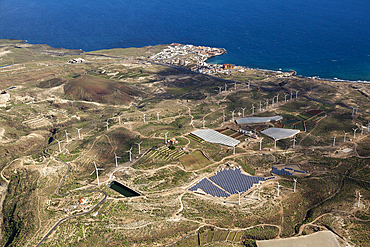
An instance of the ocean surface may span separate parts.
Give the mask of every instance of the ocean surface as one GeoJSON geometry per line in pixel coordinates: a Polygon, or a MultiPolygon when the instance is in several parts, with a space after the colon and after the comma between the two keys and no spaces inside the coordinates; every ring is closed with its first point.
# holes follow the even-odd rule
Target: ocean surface
{"type": "Polygon", "coordinates": [[[30,0],[0,0],[0,38],[24,39],[33,44],[40,43],[58,47],[80,49],[87,51],[109,48],[126,47],[139,47],[149,45],[176,43],[201,45],[226,48],[227,54],[211,59],[210,62],[229,63],[255,68],[276,70],[280,68],[284,71],[292,69],[304,76],[317,76],[330,79],[365,80],[370,82],[370,0],[228,0],[138,0],[134,1],[122,0],[66,0],[52,1],[30,0]]]}

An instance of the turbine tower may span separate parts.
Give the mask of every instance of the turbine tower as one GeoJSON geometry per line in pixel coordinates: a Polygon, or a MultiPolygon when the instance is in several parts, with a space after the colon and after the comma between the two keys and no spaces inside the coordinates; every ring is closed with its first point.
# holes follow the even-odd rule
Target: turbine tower
{"type": "Polygon", "coordinates": [[[290,95],[290,100],[294,99],[293,98],[293,94],[291,90],[290,95]]]}
{"type": "Polygon", "coordinates": [[[134,143],[138,145],[139,153],[140,155],[141,153],[140,145],[141,145],[143,141],[142,141],[138,143],[134,143]]]}
{"type": "Polygon", "coordinates": [[[296,178],[293,178],[294,184],[293,192],[297,191],[296,190],[296,186],[297,180],[296,178]]]}
{"type": "Polygon", "coordinates": [[[204,116],[202,121],[203,125],[203,130],[205,127],[205,122],[206,122],[204,118],[205,118],[204,116]]]}
{"type": "Polygon", "coordinates": [[[225,121],[226,115],[221,116],[223,117],[223,125],[225,125],[225,121]]]}
{"type": "Polygon", "coordinates": [[[225,82],[225,92],[227,92],[227,84],[225,82]]]}
{"type": "Polygon", "coordinates": [[[107,121],[103,123],[106,123],[107,131],[109,130],[109,119],[107,119],[107,121]]]}
{"type": "Polygon", "coordinates": [[[276,103],[277,104],[278,104],[278,100],[279,94],[275,97],[277,98],[276,103]]]}
{"type": "Polygon", "coordinates": [[[235,92],[237,88],[237,84],[235,80],[234,84],[235,82],[234,86],[235,92]]]}
{"type": "Polygon", "coordinates": [[[357,207],[360,207],[360,199],[362,196],[359,191],[358,198],[358,203],[357,207]]]}
{"type": "Polygon", "coordinates": [[[358,110],[359,105],[356,105],[356,111],[355,113],[357,116],[358,110]]]}
{"type": "Polygon", "coordinates": [[[250,89],[250,82],[247,83],[248,89],[250,89]]]}
{"type": "Polygon", "coordinates": [[[275,106],[274,105],[274,101],[275,95],[272,99],[272,103],[271,107],[275,106]]]}
{"type": "Polygon", "coordinates": [[[356,108],[352,107],[352,116],[354,116],[355,109],[356,108]]]}
{"type": "Polygon", "coordinates": [[[232,114],[232,121],[234,121],[234,116],[235,110],[229,112],[233,113],[232,114]]]}
{"type": "Polygon", "coordinates": [[[101,170],[105,170],[102,168],[97,168],[96,164],[94,161],[95,170],[89,175],[92,175],[95,171],[96,173],[97,179],[97,183],[99,187],[99,180],[98,171],[101,170]]]}
{"type": "Polygon", "coordinates": [[[119,157],[115,154],[117,153],[114,153],[115,157],[114,156],[115,162],[117,168],[118,164],[117,160],[122,157],[119,157]]]}
{"type": "Polygon", "coordinates": [[[119,125],[121,125],[121,115],[118,116],[119,121],[119,125]]]}
{"type": "Polygon", "coordinates": [[[81,139],[80,130],[82,130],[82,128],[76,128],[78,132],[79,139],[81,139]]]}
{"type": "Polygon", "coordinates": [[[60,143],[64,141],[60,141],[56,139],[56,140],[58,143],[59,148],[59,152],[61,152],[61,147],[60,143]]]}
{"type": "Polygon", "coordinates": [[[255,108],[253,104],[252,105],[252,109],[251,107],[252,111],[252,115],[254,115],[254,110],[255,108]]]}
{"type": "Polygon", "coordinates": [[[285,98],[285,102],[287,102],[286,98],[287,96],[287,94],[284,94],[285,98]]]}
{"type": "Polygon", "coordinates": [[[294,135],[293,141],[292,139],[293,143],[293,150],[295,147],[296,139],[294,135]]]}
{"type": "Polygon", "coordinates": [[[268,110],[268,101],[270,100],[266,99],[266,110],[268,110]]]}
{"type": "Polygon", "coordinates": [[[156,112],[157,114],[157,121],[159,121],[159,113],[161,112],[156,112]]]}
{"type": "Polygon", "coordinates": [[[165,135],[165,142],[167,145],[167,137],[168,131],[165,133],[160,133],[163,134],[165,135]]]}
{"type": "Polygon", "coordinates": [[[131,158],[132,154],[132,148],[131,146],[130,150],[124,152],[128,152],[129,154],[129,159],[131,163],[132,160],[132,156],[131,158]]]}
{"type": "Polygon", "coordinates": [[[354,129],[356,128],[352,128],[354,132],[354,138],[355,140],[355,136],[357,129],[358,131],[358,128],[354,129]]]}
{"type": "Polygon", "coordinates": [[[258,200],[261,200],[260,197],[261,186],[260,188],[257,184],[258,194],[258,200]]]}
{"type": "Polygon", "coordinates": [[[222,86],[217,87],[219,88],[219,94],[221,94],[222,90],[222,86]]]}
{"type": "Polygon", "coordinates": [[[243,192],[239,192],[237,189],[236,191],[238,194],[238,205],[240,205],[240,194],[243,192]]]}
{"type": "Polygon", "coordinates": [[[278,139],[274,138],[274,149],[276,149],[276,144],[277,140],[278,139]]]}
{"type": "Polygon", "coordinates": [[[145,118],[146,114],[143,113],[143,121],[145,124],[145,118]]]}
{"type": "Polygon", "coordinates": [[[262,146],[262,142],[263,138],[261,138],[260,142],[259,140],[260,145],[259,149],[261,152],[262,146]]]}
{"type": "Polygon", "coordinates": [[[66,143],[68,144],[69,141],[68,138],[69,133],[65,130],[66,138],[66,143]]]}
{"type": "Polygon", "coordinates": [[[279,197],[279,193],[280,187],[282,187],[279,183],[278,181],[277,183],[277,197],[279,197]]]}
{"type": "Polygon", "coordinates": [[[346,135],[349,133],[346,133],[343,129],[344,135],[344,142],[346,142],[346,135]]]}
{"type": "Polygon", "coordinates": [[[299,91],[300,90],[295,90],[296,92],[296,99],[299,91]]]}
{"type": "Polygon", "coordinates": [[[260,113],[262,110],[262,104],[260,100],[260,113]]]}
{"type": "Polygon", "coordinates": [[[334,138],[333,145],[334,146],[335,146],[335,142],[337,134],[335,134],[333,138],[334,138]]]}
{"type": "Polygon", "coordinates": [[[242,115],[244,119],[245,113],[244,115],[245,111],[246,108],[241,108],[242,110],[242,115]]]}

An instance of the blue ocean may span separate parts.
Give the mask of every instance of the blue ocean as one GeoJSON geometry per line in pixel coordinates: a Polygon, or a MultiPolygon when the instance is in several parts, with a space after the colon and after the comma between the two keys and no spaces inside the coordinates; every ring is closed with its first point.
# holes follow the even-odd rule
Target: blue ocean
{"type": "Polygon", "coordinates": [[[284,71],[292,69],[304,76],[317,76],[330,79],[363,80],[370,81],[370,0],[237,0],[228,1],[196,0],[107,0],[103,1],[91,0],[66,0],[52,1],[30,0],[0,0],[0,38],[24,39],[33,44],[42,43],[57,47],[80,49],[87,51],[109,48],[126,47],[137,47],[160,44],[177,43],[211,46],[226,48],[227,54],[211,59],[210,62],[229,63],[255,68],[276,70],[280,68],[284,71]]]}

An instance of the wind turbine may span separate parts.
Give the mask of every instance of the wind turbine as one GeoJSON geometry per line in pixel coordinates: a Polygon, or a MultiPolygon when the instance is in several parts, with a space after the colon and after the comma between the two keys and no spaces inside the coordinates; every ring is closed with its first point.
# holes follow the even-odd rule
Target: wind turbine
{"type": "Polygon", "coordinates": [[[272,99],[272,103],[271,107],[275,106],[274,105],[274,101],[275,95],[272,99]]]}
{"type": "Polygon", "coordinates": [[[227,92],[227,84],[225,82],[225,92],[227,92]]]}
{"type": "Polygon", "coordinates": [[[239,201],[238,199],[238,205],[240,205],[240,194],[243,192],[239,192],[237,189],[236,191],[238,194],[239,199],[238,197],[239,201]]]}
{"type": "Polygon", "coordinates": [[[80,132],[81,129],[82,131],[82,128],[76,128],[78,132],[79,139],[81,139],[80,132]]]}
{"type": "Polygon", "coordinates": [[[276,138],[272,138],[274,139],[274,149],[276,149],[276,145],[277,139],[276,138]]]}
{"type": "Polygon", "coordinates": [[[167,136],[168,132],[164,133],[160,133],[163,134],[165,135],[165,142],[167,145],[167,136]]]}
{"type": "Polygon", "coordinates": [[[247,83],[248,89],[250,89],[250,82],[247,83]]]}
{"type": "Polygon", "coordinates": [[[122,158],[120,157],[119,157],[115,154],[117,153],[114,153],[115,157],[114,156],[116,166],[117,168],[118,164],[117,159],[122,158]]]}
{"type": "Polygon", "coordinates": [[[259,149],[261,152],[262,146],[262,142],[263,138],[261,138],[260,142],[259,140],[260,145],[259,149]]]}
{"type": "Polygon", "coordinates": [[[359,191],[358,198],[358,207],[360,207],[360,199],[362,196],[359,191]]]}
{"type": "Polygon", "coordinates": [[[109,119],[107,119],[107,121],[103,123],[106,123],[107,131],[109,130],[109,119]]]}
{"type": "Polygon", "coordinates": [[[221,94],[222,90],[222,86],[217,87],[219,88],[219,94],[221,94]]]}
{"type": "Polygon", "coordinates": [[[252,105],[252,109],[251,107],[252,111],[252,115],[254,115],[254,110],[255,108],[253,104],[252,105]]]}
{"type": "Polygon", "coordinates": [[[64,141],[60,141],[56,139],[56,140],[58,143],[59,148],[59,152],[61,152],[61,147],[60,143],[64,141]]]}
{"type": "Polygon", "coordinates": [[[205,122],[206,122],[204,118],[204,116],[202,121],[203,125],[203,130],[205,127],[205,122]]]}
{"type": "Polygon", "coordinates": [[[89,175],[92,175],[95,171],[96,173],[97,179],[97,183],[99,187],[99,182],[98,171],[101,170],[105,170],[102,168],[97,168],[96,164],[94,161],[95,170],[89,175]]]}
{"type": "Polygon", "coordinates": [[[297,191],[296,190],[296,186],[297,180],[296,178],[293,178],[294,184],[293,192],[297,191]]]}
{"type": "Polygon", "coordinates": [[[356,108],[352,107],[352,116],[354,116],[355,109],[356,108]]]}
{"type": "Polygon", "coordinates": [[[334,138],[333,145],[334,146],[335,146],[335,142],[337,134],[335,134],[333,138],[334,138]]]}
{"type": "Polygon", "coordinates": [[[293,141],[292,139],[293,143],[293,150],[295,147],[296,139],[294,135],[293,141]]]}
{"type": "Polygon", "coordinates": [[[260,197],[261,186],[260,188],[257,184],[258,194],[258,200],[261,200],[260,197]]]}
{"type": "Polygon", "coordinates": [[[245,111],[246,108],[241,108],[242,110],[242,115],[244,119],[245,113],[244,115],[245,111]]]}
{"type": "Polygon", "coordinates": [[[121,125],[121,115],[118,116],[119,121],[119,125],[121,125]]]}
{"type": "Polygon", "coordinates": [[[159,121],[159,113],[161,112],[156,112],[157,114],[157,121],[159,121]]]}
{"type": "Polygon", "coordinates": [[[294,99],[293,98],[293,94],[291,90],[290,95],[290,100],[294,99]]]}
{"type": "Polygon", "coordinates": [[[278,181],[277,183],[277,197],[279,197],[279,191],[280,187],[282,187],[279,183],[278,181]]]}
{"type": "Polygon", "coordinates": [[[233,113],[232,114],[232,121],[234,121],[234,116],[235,110],[229,112],[233,113]]]}
{"type": "Polygon", "coordinates": [[[67,145],[69,140],[68,139],[68,137],[69,133],[65,130],[66,137],[66,141],[67,145]]]}
{"type": "Polygon", "coordinates": [[[266,111],[268,108],[268,101],[270,100],[266,99],[266,111]]]}
{"type": "Polygon", "coordinates": [[[140,146],[143,141],[142,141],[138,143],[134,143],[138,145],[139,150],[139,154],[141,154],[141,151],[140,146]]]}
{"type": "Polygon", "coordinates": [[[368,123],[367,132],[369,132],[370,124],[370,120],[368,120],[368,123]]]}
{"type": "Polygon", "coordinates": [[[235,92],[237,88],[237,84],[235,80],[234,84],[235,82],[234,86],[235,92]]]}
{"type": "Polygon", "coordinates": [[[284,94],[285,98],[285,102],[287,102],[286,98],[287,96],[287,94],[284,94]]]}
{"type": "Polygon", "coordinates": [[[145,118],[146,114],[143,113],[143,121],[145,124],[145,118]]]}
{"type": "Polygon", "coordinates": [[[346,133],[343,129],[344,135],[344,143],[346,140],[346,135],[349,133],[346,133]]]}
{"type": "Polygon", "coordinates": [[[356,105],[356,113],[355,113],[357,116],[358,110],[359,105],[356,105]]]}
{"type": "Polygon", "coordinates": [[[131,146],[130,150],[124,152],[128,152],[129,154],[130,163],[132,160],[132,156],[131,158],[132,154],[132,148],[131,146]]]}
{"type": "Polygon", "coordinates": [[[278,100],[279,94],[275,97],[277,98],[276,103],[277,104],[278,104],[278,100]]]}
{"type": "Polygon", "coordinates": [[[296,99],[299,91],[300,90],[295,90],[296,92],[296,99]]]}
{"type": "Polygon", "coordinates": [[[223,114],[222,118],[223,116],[223,125],[225,125],[225,121],[226,115],[223,114]]]}
{"type": "Polygon", "coordinates": [[[354,138],[355,140],[355,136],[357,129],[358,131],[358,128],[354,129],[356,128],[352,128],[354,132],[354,138]]]}
{"type": "Polygon", "coordinates": [[[262,104],[260,100],[260,113],[262,110],[262,104]]]}

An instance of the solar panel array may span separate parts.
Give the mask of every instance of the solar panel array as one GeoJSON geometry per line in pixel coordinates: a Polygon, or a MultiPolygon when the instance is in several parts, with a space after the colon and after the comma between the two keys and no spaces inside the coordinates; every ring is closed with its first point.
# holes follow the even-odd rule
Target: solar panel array
{"type": "Polygon", "coordinates": [[[306,172],[304,171],[298,170],[294,170],[295,172],[304,173],[306,172]]]}
{"type": "Polygon", "coordinates": [[[234,194],[240,192],[244,192],[251,188],[255,183],[259,183],[259,181],[264,181],[267,179],[260,177],[255,177],[242,174],[240,168],[236,169],[226,169],[219,172],[215,175],[210,177],[209,179],[224,189],[231,194],[234,194]]]}
{"type": "Polygon", "coordinates": [[[284,168],[280,170],[275,167],[272,167],[271,174],[284,175],[292,176],[291,175],[293,174],[290,172],[285,170],[284,168]]]}
{"type": "Polygon", "coordinates": [[[202,189],[204,192],[213,196],[222,197],[229,197],[230,195],[223,190],[219,188],[206,178],[205,178],[199,182],[188,190],[195,191],[198,189],[202,189]]]}
{"type": "Polygon", "coordinates": [[[191,133],[191,134],[195,135],[200,138],[207,142],[214,143],[216,143],[228,146],[233,147],[239,144],[241,142],[240,141],[226,135],[220,133],[212,129],[199,129],[195,131],[191,133]]]}

